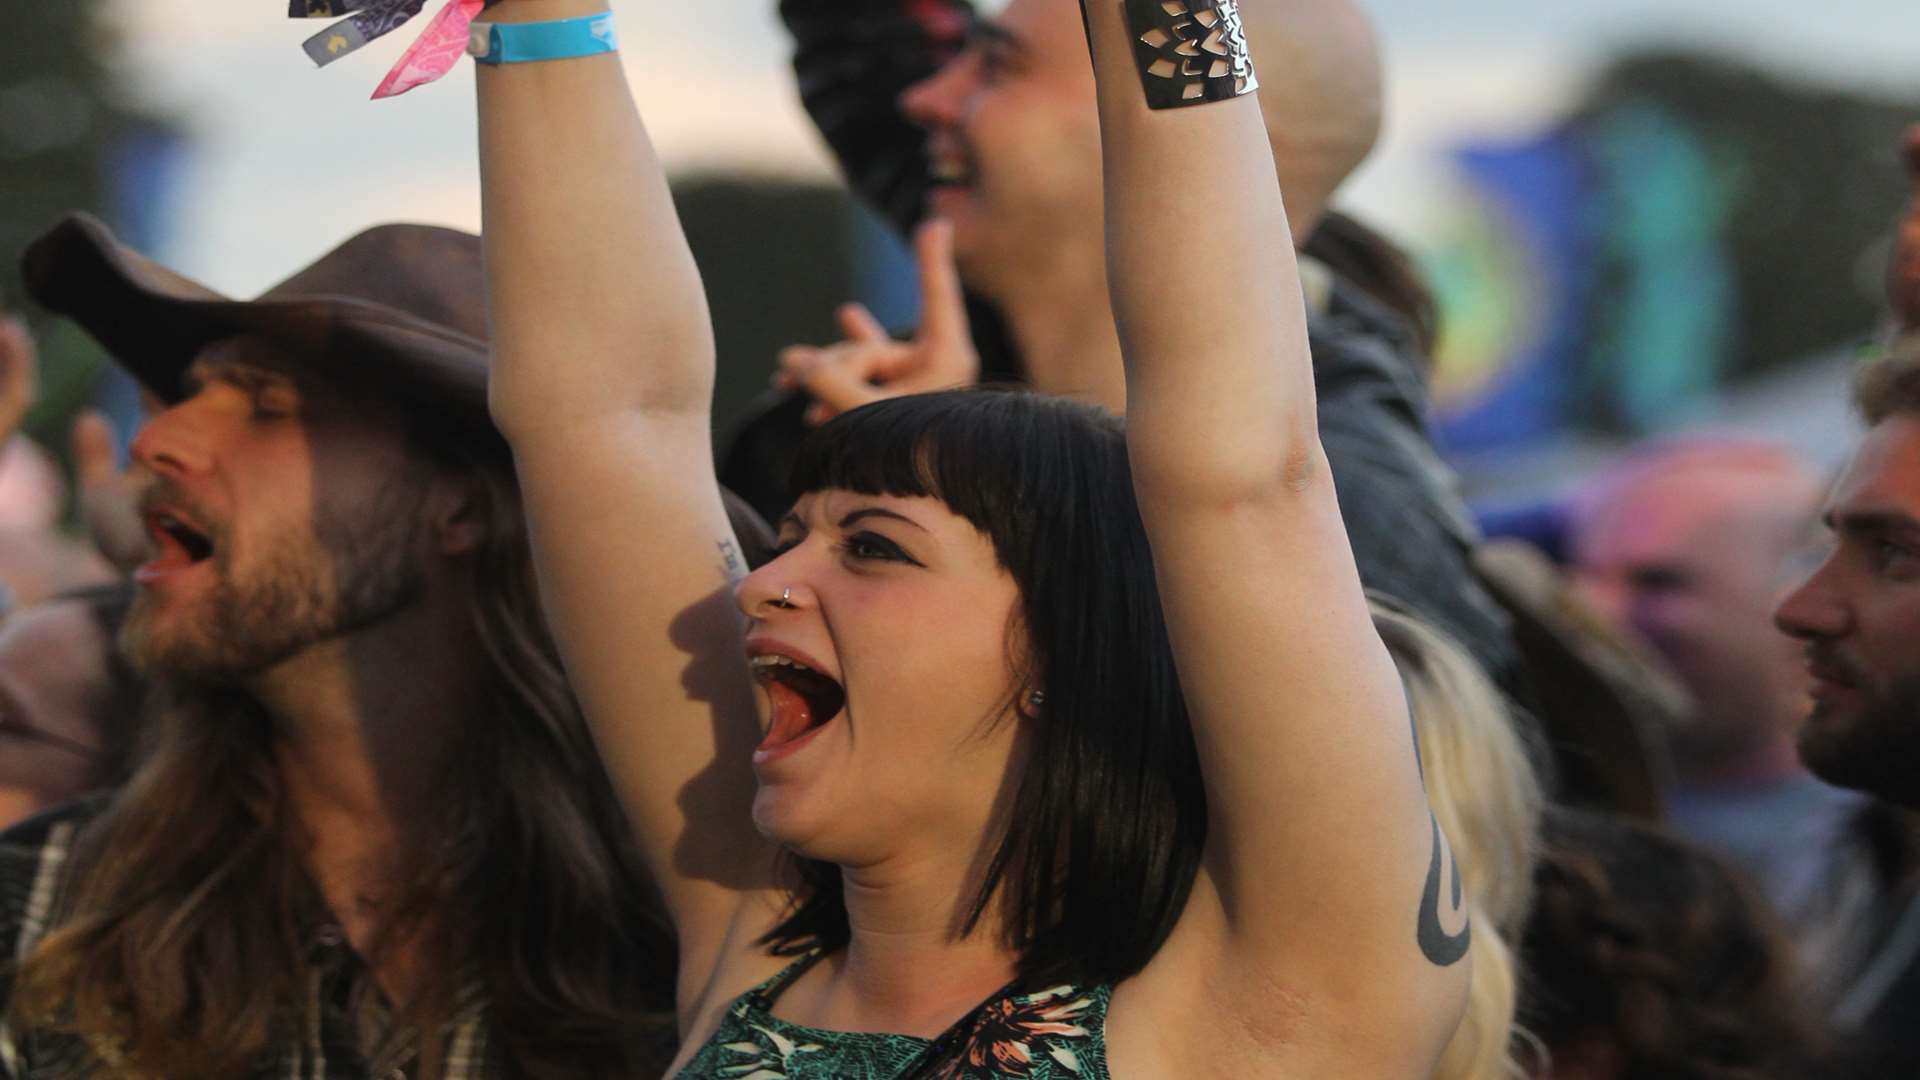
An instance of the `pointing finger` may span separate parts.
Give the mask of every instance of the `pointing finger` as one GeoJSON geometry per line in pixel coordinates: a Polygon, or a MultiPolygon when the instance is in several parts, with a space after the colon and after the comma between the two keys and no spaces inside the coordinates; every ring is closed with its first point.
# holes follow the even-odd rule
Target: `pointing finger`
{"type": "Polygon", "coordinates": [[[836,312],[836,319],[847,338],[852,341],[866,343],[882,343],[891,341],[891,335],[862,303],[848,303],[840,306],[836,312]]]}
{"type": "Polygon", "coordinates": [[[821,364],[804,373],[799,380],[803,388],[828,410],[828,415],[856,407],[878,399],[884,395],[849,366],[837,364],[821,364]]]}
{"type": "Polygon", "coordinates": [[[921,338],[965,337],[968,333],[964,296],[953,254],[953,228],[951,223],[942,218],[932,218],[923,223],[916,232],[915,243],[923,306],[921,338]]]}
{"type": "Polygon", "coordinates": [[[120,475],[115,446],[115,434],[110,421],[100,411],[88,409],[78,414],[72,425],[70,441],[77,476],[82,488],[95,488],[116,483],[120,475]]]}

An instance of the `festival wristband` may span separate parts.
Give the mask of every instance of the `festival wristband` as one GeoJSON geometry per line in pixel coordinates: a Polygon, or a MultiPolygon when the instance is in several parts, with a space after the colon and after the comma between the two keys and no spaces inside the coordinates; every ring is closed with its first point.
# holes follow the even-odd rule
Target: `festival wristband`
{"type": "Polygon", "coordinates": [[[341,17],[362,10],[365,6],[365,0],[289,0],[289,17],[296,19],[316,19],[341,17]]]}
{"type": "Polygon", "coordinates": [[[492,64],[527,62],[577,58],[615,52],[618,46],[613,17],[609,11],[598,14],[550,21],[518,23],[496,23],[476,21],[471,24],[468,51],[479,63],[492,64]]]}
{"type": "MultiPolygon", "coordinates": [[[[304,50],[317,65],[324,66],[350,55],[368,43],[395,31],[422,12],[427,0],[288,0],[288,16],[298,19],[341,19],[304,42],[304,50]]],[[[429,20],[426,30],[404,53],[375,90],[374,99],[389,97],[437,80],[454,68],[469,46],[469,26],[485,7],[485,0],[450,0],[429,20]]]]}
{"type": "Polygon", "coordinates": [[[427,28],[384,78],[373,94],[375,100],[397,95],[437,80],[450,71],[465,54],[469,41],[471,24],[483,9],[483,0],[449,0],[448,4],[432,19],[427,28]]]}
{"type": "Polygon", "coordinates": [[[341,2],[324,1],[319,3],[291,5],[289,13],[302,18],[325,18],[341,12],[353,12],[351,17],[330,26],[303,42],[303,48],[316,65],[323,67],[352,53],[367,44],[399,28],[419,13],[427,0],[368,0],[341,2]]]}
{"type": "Polygon", "coordinates": [[[1258,90],[1237,0],[1125,0],[1125,13],[1149,108],[1159,110],[1233,99],[1258,90]]]}

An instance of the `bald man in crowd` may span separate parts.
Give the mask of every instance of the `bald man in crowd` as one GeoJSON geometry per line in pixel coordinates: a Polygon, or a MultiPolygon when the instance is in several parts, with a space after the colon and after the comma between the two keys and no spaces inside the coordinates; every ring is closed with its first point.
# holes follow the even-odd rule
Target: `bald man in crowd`
{"type": "Polygon", "coordinates": [[[1689,691],[1695,705],[1689,724],[1671,734],[1678,788],[1669,797],[1670,819],[1679,830],[1742,866],[1790,919],[1808,916],[1831,868],[1824,855],[1860,799],[1816,779],[1800,764],[1795,741],[1809,691],[1797,644],[1774,629],[1770,612],[1792,576],[1794,556],[1810,538],[1822,493],[1822,477],[1786,448],[1756,442],[1706,439],[1666,444],[1641,452],[1604,476],[1575,510],[1571,538],[1576,582],[1598,610],[1660,652],[1689,691]]]}
{"type": "MultiPolygon", "coordinates": [[[[1125,411],[1124,382],[1117,334],[1107,301],[1100,142],[1092,77],[1076,0],[1011,0],[997,18],[981,18],[962,0],[783,0],[780,12],[796,38],[800,94],[857,191],[917,242],[924,301],[921,326],[913,341],[897,342],[858,304],[841,309],[842,343],[786,350],[777,393],[735,430],[722,464],[722,480],[775,520],[786,508],[785,476],[794,448],[811,424],[881,395],[1007,380],[1125,411]]],[[[1371,23],[1347,0],[1245,0],[1238,9],[1259,49],[1260,92],[1294,242],[1339,251],[1352,274],[1343,275],[1312,258],[1302,260],[1324,442],[1363,581],[1459,638],[1494,676],[1514,688],[1517,664],[1506,622],[1468,568],[1476,532],[1429,440],[1423,332],[1431,332],[1431,307],[1398,252],[1347,218],[1329,218],[1329,201],[1378,138],[1381,108],[1380,58],[1371,23]]],[[[1206,254],[1185,245],[1176,212],[1166,224],[1167,290],[1190,296],[1195,320],[1209,319],[1206,254]]],[[[1233,214],[1197,193],[1181,214],[1233,214]]]]}

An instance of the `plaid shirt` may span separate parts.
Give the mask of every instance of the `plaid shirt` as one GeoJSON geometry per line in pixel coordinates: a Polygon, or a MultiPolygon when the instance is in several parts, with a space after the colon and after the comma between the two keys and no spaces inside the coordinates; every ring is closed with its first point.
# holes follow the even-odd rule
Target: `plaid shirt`
{"type": "MultiPolygon", "coordinates": [[[[404,1080],[413,1068],[417,1049],[409,1032],[392,1024],[391,1010],[367,969],[337,926],[322,924],[310,930],[304,1001],[287,1003],[292,1022],[283,1041],[266,1055],[244,1080],[404,1080]]],[[[63,914],[72,873],[70,856],[81,829],[101,812],[108,800],[98,796],[50,812],[0,834],[0,935],[15,962],[27,956],[63,914]]],[[[74,1036],[34,1030],[15,1030],[9,1010],[0,1020],[0,1068],[14,1080],[70,1080],[121,1075],[109,1063],[74,1036]]],[[[489,1062],[484,1000],[477,985],[459,996],[448,1032],[446,1080],[489,1080],[500,1072],[489,1062]]],[[[11,963],[0,981],[0,1001],[11,997],[11,963]]]]}

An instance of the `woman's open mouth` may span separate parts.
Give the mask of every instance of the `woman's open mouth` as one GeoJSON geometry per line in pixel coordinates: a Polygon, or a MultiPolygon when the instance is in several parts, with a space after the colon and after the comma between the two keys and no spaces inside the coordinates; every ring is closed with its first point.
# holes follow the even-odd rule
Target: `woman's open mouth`
{"type": "Polygon", "coordinates": [[[776,653],[763,653],[750,657],[750,665],[755,679],[767,690],[771,706],[771,723],[754,755],[755,763],[771,760],[796,751],[835,718],[844,709],[846,698],[844,688],[834,679],[789,656],[776,653]]]}

